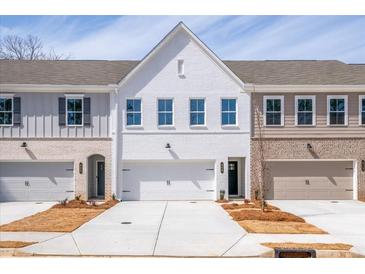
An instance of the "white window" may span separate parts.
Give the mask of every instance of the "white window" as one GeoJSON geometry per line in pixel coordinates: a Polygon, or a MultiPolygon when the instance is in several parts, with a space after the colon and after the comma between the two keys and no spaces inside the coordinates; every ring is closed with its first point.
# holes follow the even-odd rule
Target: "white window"
{"type": "Polygon", "coordinates": [[[315,96],[295,96],[295,120],[296,126],[314,126],[316,123],[316,107],[315,96]]]}
{"type": "Polygon", "coordinates": [[[264,125],[267,126],[284,126],[284,96],[264,96],[263,100],[264,116],[264,125]]]}
{"type": "Polygon", "coordinates": [[[13,125],[13,98],[11,97],[5,96],[1,96],[0,99],[0,126],[9,126],[13,125]]]}
{"type": "Polygon", "coordinates": [[[83,97],[81,96],[74,96],[76,97],[70,96],[66,96],[66,117],[67,125],[70,126],[82,126],[83,124],[83,97]]]}
{"type": "Polygon", "coordinates": [[[142,108],[141,99],[127,99],[126,101],[127,125],[128,126],[140,126],[142,123],[142,108]]]}
{"type": "Polygon", "coordinates": [[[178,76],[184,76],[184,61],[183,59],[179,59],[177,62],[178,68],[178,76]]]}
{"type": "Polygon", "coordinates": [[[158,126],[173,126],[173,99],[158,99],[158,126]]]}
{"type": "Polygon", "coordinates": [[[237,100],[234,98],[223,98],[225,99],[221,99],[221,122],[222,126],[236,126],[237,124],[237,100]]]}
{"type": "Polygon", "coordinates": [[[359,124],[361,125],[365,125],[365,95],[360,95],[359,98],[359,124]]]}
{"type": "Polygon", "coordinates": [[[347,126],[348,124],[348,100],[347,96],[343,95],[334,96],[330,95],[331,96],[327,96],[327,125],[332,126],[347,126]]]}
{"type": "Polygon", "coordinates": [[[205,125],[205,99],[201,98],[196,98],[198,99],[190,99],[190,125],[193,126],[200,126],[205,125]]]}

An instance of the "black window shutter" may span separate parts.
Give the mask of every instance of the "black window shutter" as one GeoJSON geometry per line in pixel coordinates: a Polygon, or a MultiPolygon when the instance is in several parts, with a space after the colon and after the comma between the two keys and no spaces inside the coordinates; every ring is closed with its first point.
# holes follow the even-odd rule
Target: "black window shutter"
{"type": "Polygon", "coordinates": [[[19,97],[14,97],[13,100],[13,125],[18,126],[22,125],[21,124],[21,98],[19,97]]]}
{"type": "Polygon", "coordinates": [[[89,97],[84,97],[83,116],[84,114],[84,126],[90,126],[91,124],[91,98],[89,97]]]}
{"type": "Polygon", "coordinates": [[[60,97],[59,99],[58,97],[59,115],[59,125],[61,126],[65,126],[66,124],[66,99],[62,97],[60,97]]]}

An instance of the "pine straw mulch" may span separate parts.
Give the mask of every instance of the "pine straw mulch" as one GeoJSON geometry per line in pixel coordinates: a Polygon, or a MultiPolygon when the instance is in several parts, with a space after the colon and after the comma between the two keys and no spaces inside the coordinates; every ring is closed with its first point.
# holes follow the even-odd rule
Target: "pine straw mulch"
{"type": "Polygon", "coordinates": [[[0,231],[15,232],[71,232],[73,231],[85,223],[96,217],[107,209],[118,203],[118,201],[109,201],[99,205],[88,205],[85,201],[77,200],[73,200],[64,205],[58,204],[47,210],[19,220],[0,226],[0,231]]]}
{"type": "Polygon", "coordinates": [[[237,203],[228,203],[220,205],[229,213],[233,220],[237,221],[247,232],[252,233],[277,234],[325,234],[328,233],[310,224],[306,223],[304,219],[291,213],[285,212],[274,206],[267,204],[266,208],[262,212],[260,201],[247,202],[239,204],[237,203]]]}
{"type": "Polygon", "coordinates": [[[348,244],[340,243],[296,243],[290,242],[278,243],[269,242],[265,243],[261,243],[261,245],[271,248],[276,249],[276,248],[285,249],[306,249],[325,250],[341,250],[346,251],[350,250],[353,246],[348,244]]]}
{"type": "Polygon", "coordinates": [[[250,233],[273,234],[328,234],[326,232],[313,225],[303,222],[266,221],[252,220],[245,220],[243,221],[239,221],[238,224],[243,227],[246,231],[250,233]]]}
{"type": "Polygon", "coordinates": [[[30,242],[14,241],[0,241],[0,248],[20,248],[25,247],[36,243],[38,242],[30,242]]]}

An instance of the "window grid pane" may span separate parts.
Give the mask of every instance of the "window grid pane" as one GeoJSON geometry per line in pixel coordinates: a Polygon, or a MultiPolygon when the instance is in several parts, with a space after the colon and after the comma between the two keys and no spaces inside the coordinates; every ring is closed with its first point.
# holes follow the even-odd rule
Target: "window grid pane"
{"type": "Polygon", "coordinates": [[[221,106],[222,104],[222,113],[221,115],[222,125],[236,125],[236,103],[236,99],[222,99],[221,106]]]}
{"type": "Polygon", "coordinates": [[[10,98],[0,98],[0,125],[12,125],[12,119],[13,115],[12,106],[13,102],[11,101],[14,99],[10,98]]]}
{"type": "Polygon", "coordinates": [[[362,99],[361,102],[362,106],[361,104],[361,124],[364,125],[365,125],[365,99],[362,99]]]}
{"type": "Polygon", "coordinates": [[[266,99],[266,125],[281,125],[281,99],[266,99]]]}
{"type": "Polygon", "coordinates": [[[171,99],[159,99],[158,102],[158,125],[173,125],[173,100],[171,99]]]}
{"type": "Polygon", "coordinates": [[[190,125],[204,125],[205,123],[205,100],[203,99],[190,99],[190,125]]]}
{"type": "Polygon", "coordinates": [[[344,125],[345,123],[345,100],[343,99],[330,99],[330,125],[344,125]]]}
{"type": "Polygon", "coordinates": [[[127,111],[127,125],[141,125],[141,99],[127,99],[126,105],[127,111]]]}
{"type": "Polygon", "coordinates": [[[67,124],[70,125],[82,125],[83,117],[83,112],[82,99],[78,99],[70,98],[71,99],[67,99],[67,124]]]}
{"type": "Polygon", "coordinates": [[[298,104],[297,119],[298,119],[297,122],[298,125],[313,125],[313,104],[312,99],[298,99],[297,106],[298,104]]]}

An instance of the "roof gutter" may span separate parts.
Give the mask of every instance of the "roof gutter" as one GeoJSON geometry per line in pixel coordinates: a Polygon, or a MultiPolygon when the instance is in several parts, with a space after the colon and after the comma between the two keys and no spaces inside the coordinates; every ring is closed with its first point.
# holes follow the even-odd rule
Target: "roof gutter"
{"type": "Polygon", "coordinates": [[[111,85],[60,85],[38,84],[0,84],[0,92],[72,92],[76,92],[81,93],[79,92],[100,93],[106,93],[114,90],[118,86],[113,84],[111,85]]]}
{"type": "Polygon", "coordinates": [[[246,83],[244,89],[246,92],[265,93],[321,93],[321,92],[325,93],[332,92],[336,93],[338,92],[342,93],[357,92],[365,92],[365,85],[265,85],[246,83]]]}

